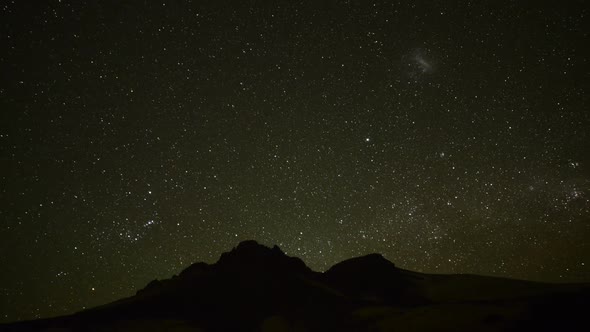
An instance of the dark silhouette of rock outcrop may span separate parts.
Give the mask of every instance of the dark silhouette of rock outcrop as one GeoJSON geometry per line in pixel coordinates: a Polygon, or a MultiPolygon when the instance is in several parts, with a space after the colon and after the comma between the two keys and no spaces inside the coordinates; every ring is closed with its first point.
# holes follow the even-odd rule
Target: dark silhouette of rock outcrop
{"type": "Polygon", "coordinates": [[[537,330],[563,328],[574,330],[585,324],[585,316],[589,308],[590,289],[588,285],[553,285],[497,278],[463,275],[427,275],[400,269],[378,253],[342,261],[323,273],[312,271],[301,259],[288,256],[276,246],[271,248],[246,240],[229,252],[223,253],[215,264],[195,263],[170,279],[151,281],[134,296],[69,316],[20,323],[0,325],[0,331],[161,331],[165,330],[182,331],[417,331],[460,330],[469,331],[483,329],[494,331],[522,330],[532,326],[537,330]]]}

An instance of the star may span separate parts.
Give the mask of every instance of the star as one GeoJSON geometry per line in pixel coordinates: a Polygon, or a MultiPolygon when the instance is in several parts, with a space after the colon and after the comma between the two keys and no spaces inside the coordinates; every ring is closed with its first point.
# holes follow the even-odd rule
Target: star
{"type": "Polygon", "coordinates": [[[241,240],[253,239],[301,257],[310,268],[321,271],[344,259],[379,252],[404,269],[430,273],[467,273],[550,282],[589,282],[588,223],[590,180],[587,164],[590,149],[587,87],[581,84],[588,60],[586,31],[574,26],[587,18],[580,2],[563,2],[560,11],[541,1],[534,12],[521,3],[491,11],[479,3],[463,4],[377,1],[370,2],[338,2],[337,9],[327,2],[322,10],[302,2],[263,2],[256,6],[237,1],[223,7],[214,2],[143,3],[127,8],[142,15],[139,19],[124,15],[117,5],[101,3],[99,25],[88,14],[96,9],[81,1],[47,2],[36,7],[23,0],[4,4],[2,65],[0,144],[2,169],[0,243],[3,271],[2,298],[11,303],[0,318],[0,322],[67,314],[129,296],[149,280],[169,278],[194,262],[212,263],[241,240]],[[540,22],[549,22],[540,34],[530,32],[540,22]],[[60,287],[38,287],[46,277],[60,287]],[[525,40],[528,48],[515,47],[525,40]]]}

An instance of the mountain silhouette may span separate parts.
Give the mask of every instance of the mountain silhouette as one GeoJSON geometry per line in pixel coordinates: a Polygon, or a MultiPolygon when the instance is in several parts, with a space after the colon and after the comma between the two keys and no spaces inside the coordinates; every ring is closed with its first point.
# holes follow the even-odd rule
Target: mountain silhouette
{"type": "Polygon", "coordinates": [[[429,275],[401,269],[377,253],[342,261],[323,273],[313,271],[299,258],[288,256],[276,246],[270,248],[253,241],[244,241],[229,252],[223,253],[215,264],[196,263],[169,279],[151,281],[134,296],[68,316],[0,325],[0,331],[285,331],[518,331],[589,330],[586,316],[590,311],[590,284],[549,284],[470,275],[429,275]]]}

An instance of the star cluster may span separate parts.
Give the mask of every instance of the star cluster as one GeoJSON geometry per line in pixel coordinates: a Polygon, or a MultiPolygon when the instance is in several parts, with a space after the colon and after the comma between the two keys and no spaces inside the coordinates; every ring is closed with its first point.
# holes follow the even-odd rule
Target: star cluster
{"type": "Polygon", "coordinates": [[[388,1],[188,1],[108,2],[53,0],[44,2],[6,1],[1,3],[0,98],[0,267],[0,321],[12,321],[65,314],[128,296],[154,278],[167,278],[196,261],[215,262],[219,255],[246,238],[280,246],[287,254],[301,257],[313,269],[324,270],[342,259],[378,251],[402,268],[431,273],[472,273],[553,282],[589,282],[590,276],[590,118],[588,98],[588,33],[582,26],[589,13],[584,1],[529,6],[513,1],[478,2],[388,1]]]}

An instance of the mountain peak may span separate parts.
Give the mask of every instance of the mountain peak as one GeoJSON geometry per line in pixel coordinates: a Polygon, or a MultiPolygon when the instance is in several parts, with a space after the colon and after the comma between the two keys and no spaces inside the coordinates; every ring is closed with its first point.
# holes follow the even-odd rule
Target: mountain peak
{"type": "Polygon", "coordinates": [[[241,242],[231,251],[256,251],[260,252],[264,251],[271,250],[276,253],[284,254],[280,248],[276,245],[273,246],[272,249],[267,246],[264,245],[259,243],[255,240],[245,240],[241,242]]]}
{"type": "Polygon", "coordinates": [[[231,251],[223,253],[215,265],[219,268],[224,269],[240,269],[244,271],[263,270],[268,270],[270,269],[279,271],[300,272],[312,272],[301,259],[288,256],[276,245],[271,248],[259,243],[254,240],[247,240],[241,242],[234,248],[231,251]]]}
{"type": "Polygon", "coordinates": [[[398,270],[395,264],[385,258],[380,254],[376,253],[372,253],[367,255],[353,258],[346,260],[336,264],[330,268],[327,272],[328,274],[339,273],[350,273],[364,271],[368,273],[371,272],[376,272],[376,270],[385,271],[396,271],[398,270]]]}
{"type": "Polygon", "coordinates": [[[274,256],[275,257],[286,256],[280,249],[276,244],[272,249],[267,246],[260,244],[254,240],[246,240],[241,242],[235,247],[231,251],[222,253],[217,263],[219,264],[223,264],[227,261],[230,260],[230,261],[237,257],[241,259],[262,259],[274,256]]]}

